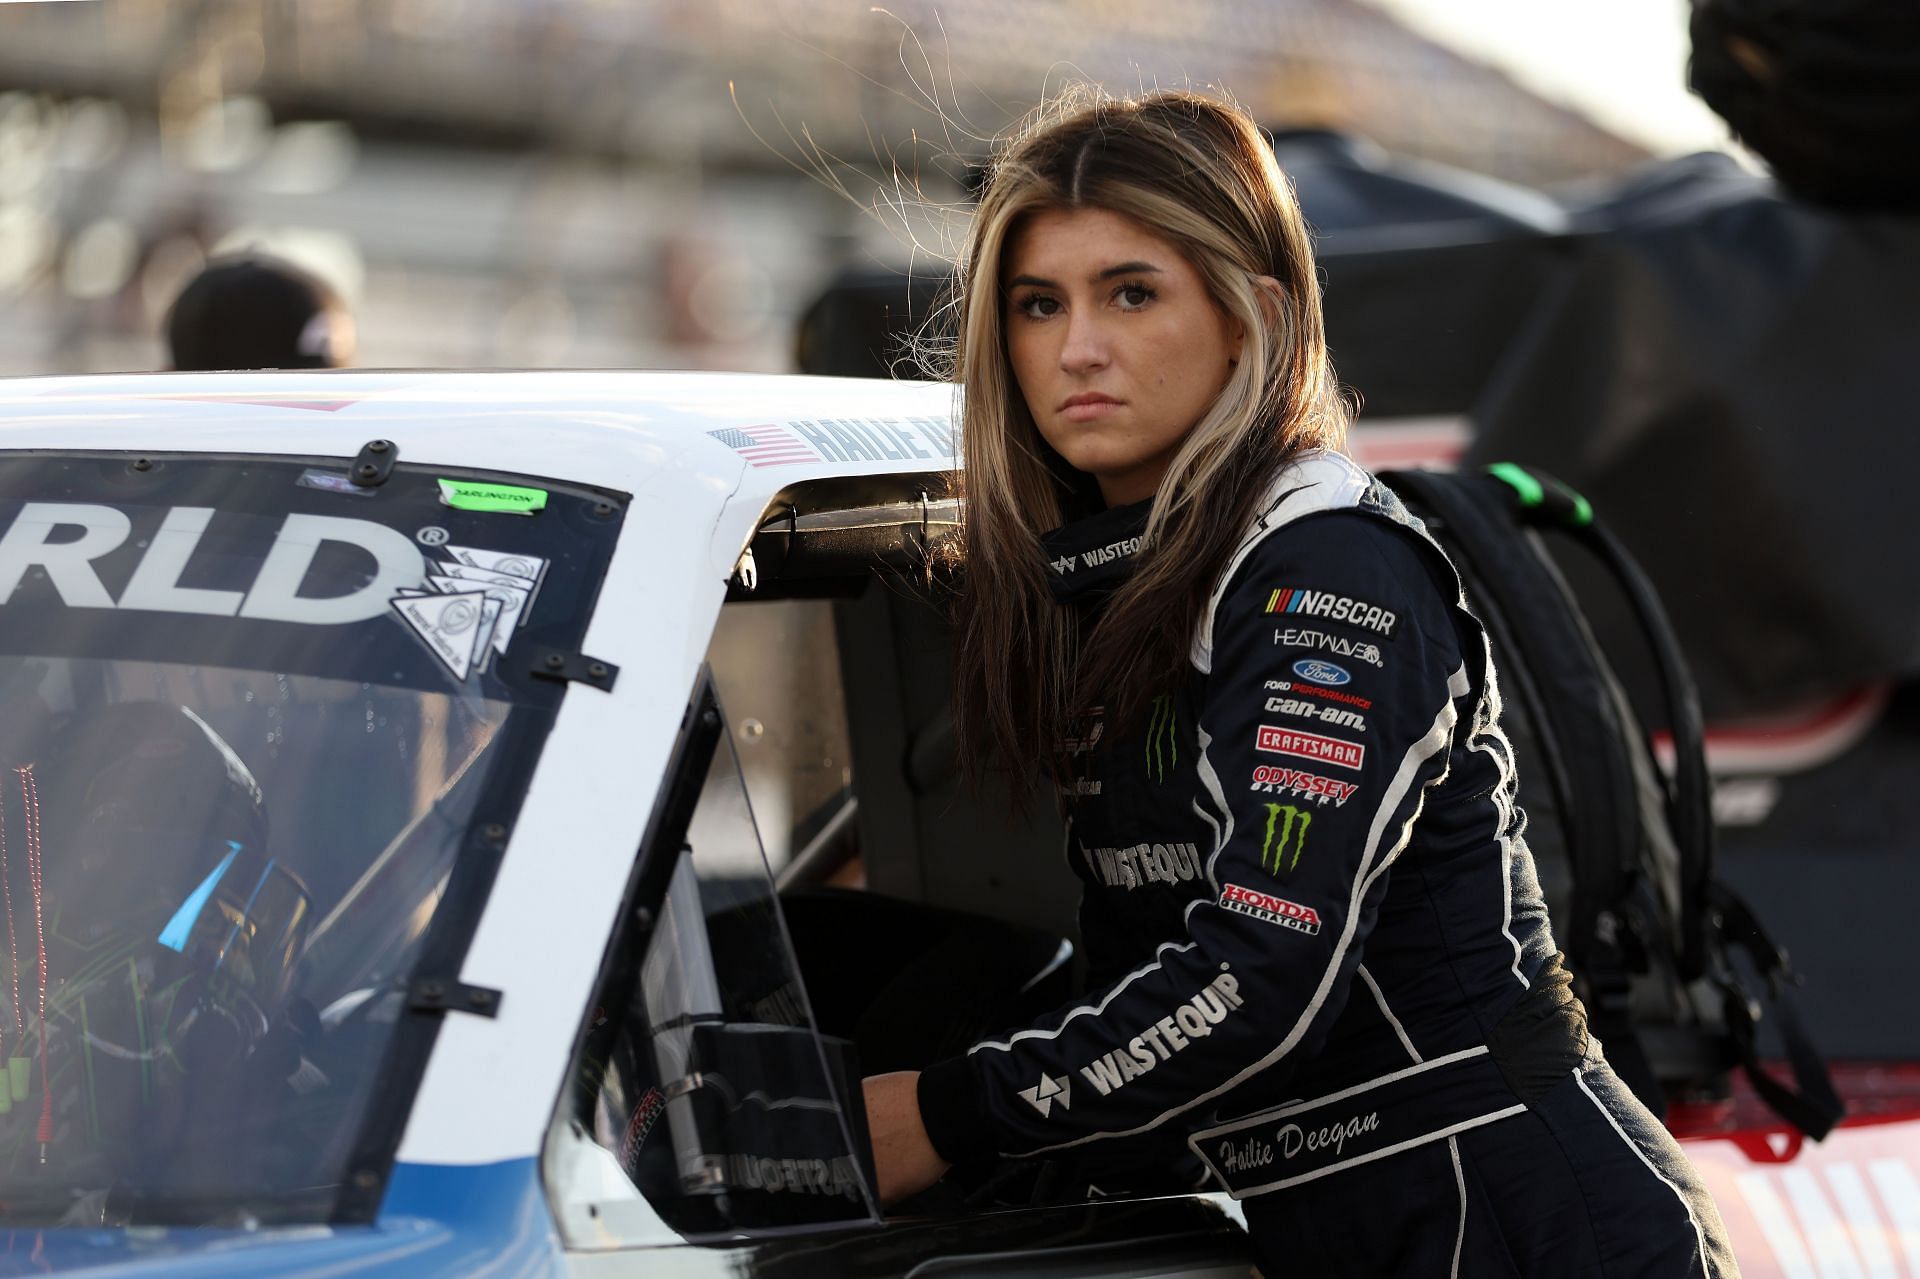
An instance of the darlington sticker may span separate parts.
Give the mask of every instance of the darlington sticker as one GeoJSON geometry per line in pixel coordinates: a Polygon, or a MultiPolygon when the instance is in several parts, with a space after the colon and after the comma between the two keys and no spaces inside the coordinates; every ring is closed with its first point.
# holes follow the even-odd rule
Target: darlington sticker
{"type": "Polygon", "coordinates": [[[1353,770],[1361,770],[1366,749],[1363,745],[1275,726],[1261,725],[1257,732],[1256,748],[1262,752],[1294,756],[1353,770]]]}

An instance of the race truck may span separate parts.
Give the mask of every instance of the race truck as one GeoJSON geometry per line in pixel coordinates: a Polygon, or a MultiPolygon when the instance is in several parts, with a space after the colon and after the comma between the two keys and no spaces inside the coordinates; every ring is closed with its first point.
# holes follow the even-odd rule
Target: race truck
{"type": "MultiPolygon", "coordinates": [[[[954,388],[945,385],[737,374],[344,372],[18,379],[0,383],[0,905],[0,1272],[226,1276],[1245,1275],[1251,1265],[1238,1206],[1224,1194],[1147,1169],[1113,1179],[1039,1160],[967,1172],[888,1212],[875,1202],[859,1078],[922,1064],[1065,1001],[1077,981],[1072,897],[1057,816],[959,781],[947,704],[951,636],[926,550],[958,526],[954,388]]],[[[1691,1093],[1672,1120],[1715,1192],[1748,1276],[1920,1275],[1920,1113],[1910,1062],[1835,1068],[1855,1113],[1821,1145],[1804,1142],[1733,1086],[1691,1093]]],[[[1407,462],[1422,441],[1358,431],[1362,463],[1407,462]]]]}

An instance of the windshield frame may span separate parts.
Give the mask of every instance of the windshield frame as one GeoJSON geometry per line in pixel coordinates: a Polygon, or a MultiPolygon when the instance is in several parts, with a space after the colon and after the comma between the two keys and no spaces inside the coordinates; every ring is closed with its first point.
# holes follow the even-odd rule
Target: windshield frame
{"type": "MultiPolygon", "coordinates": [[[[489,1009],[433,996],[430,990],[459,991],[459,974],[492,891],[520,812],[572,681],[536,675],[530,661],[494,663],[493,674],[509,696],[498,754],[491,762],[486,785],[460,836],[444,891],[404,979],[407,1001],[368,1076],[370,1090],[343,1165],[317,1170],[340,1180],[255,1203],[195,1194],[143,1194],[128,1201],[140,1226],[203,1226],[215,1219],[264,1224],[364,1225],[375,1222],[435,1044],[449,1010],[491,1016],[489,1009]]],[[[524,473],[396,460],[388,479],[456,480],[545,489],[553,521],[571,504],[564,531],[577,539],[570,567],[575,606],[545,627],[541,648],[577,654],[598,605],[632,495],[610,488],[524,473]]],[[[25,448],[0,450],[0,468],[17,459],[125,464],[125,473],[145,479],[165,474],[168,465],[266,467],[296,475],[317,468],[344,476],[354,458],[321,454],[25,448]]],[[[92,500],[164,505],[166,499],[123,485],[92,500]]],[[[383,523],[373,505],[355,502],[350,513],[383,523]]],[[[98,654],[52,653],[53,657],[102,656],[98,654]]],[[[32,1220],[5,1226],[34,1229],[32,1220]]],[[[263,662],[247,669],[273,670],[263,662]]]]}

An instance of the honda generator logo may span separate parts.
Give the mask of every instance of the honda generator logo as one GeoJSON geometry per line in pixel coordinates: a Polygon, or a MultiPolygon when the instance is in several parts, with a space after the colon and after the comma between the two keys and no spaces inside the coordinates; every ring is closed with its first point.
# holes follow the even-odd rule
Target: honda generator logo
{"type": "Polygon", "coordinates": [[[1270,894],[1247,888],[1237,884],[1229,883],[1224,885],[1218,904],[1223,908],[1309,935],[1316,935],[1321,931],[1322,921],[1313,908],[1270,894]]]}

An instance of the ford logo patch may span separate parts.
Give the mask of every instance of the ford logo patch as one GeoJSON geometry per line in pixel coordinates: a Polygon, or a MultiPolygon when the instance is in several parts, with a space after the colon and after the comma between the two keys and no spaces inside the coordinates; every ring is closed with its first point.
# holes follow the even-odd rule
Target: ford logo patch
{"type": "Polygon", "coordinates": [[[1330,686],[1337,686],[1349,683],[1352,677],[1348,671],[1337,665],[1316,659],[1304,659],[1293,664],[1292,670],[1299,677],[1313,683],[1330,686]]]}

